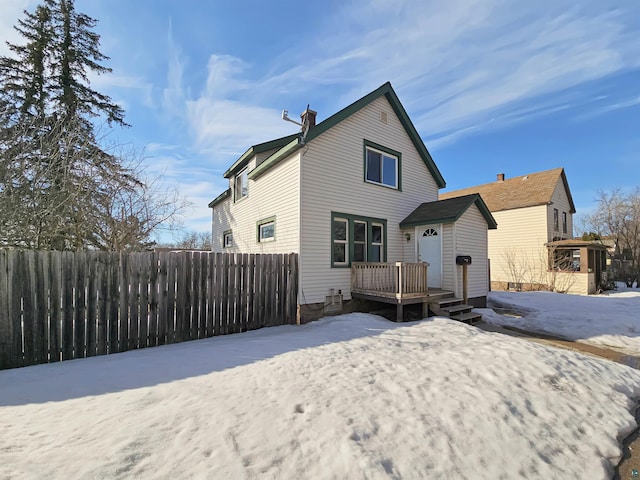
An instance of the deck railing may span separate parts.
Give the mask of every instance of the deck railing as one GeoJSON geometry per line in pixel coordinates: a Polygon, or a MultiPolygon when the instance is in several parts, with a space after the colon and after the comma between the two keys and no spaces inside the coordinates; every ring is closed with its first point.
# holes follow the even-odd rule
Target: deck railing
{"type": "Polygon", "coordinates": [[[402,262],[390,263],[376,263],[354,262],[351,268],[351,292],[368,293],[393,294],[399,298],[408,294],[418,294],[427,292],[427,263],[406,263],[402,262]]]}

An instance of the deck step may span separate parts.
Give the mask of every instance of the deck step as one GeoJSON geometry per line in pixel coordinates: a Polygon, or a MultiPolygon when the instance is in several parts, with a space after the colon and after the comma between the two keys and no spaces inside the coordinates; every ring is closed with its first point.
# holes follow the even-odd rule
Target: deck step
{"type": "Polygon", "coordinates": [[[473,308],[473,306],[464,304],[459,304],[461,305],[455,305],[442,308],[442,310],[446,312],[450,315],[462,314],[465,313],[470,312],[473,308]]]}
{"type": "Polygon", "coordinates": [[[482,320],[482,315],[478,313],[470,312],[466,313],[464,313],[459,315],[455,315],[450,317],[451,319],[459,321],[466,323],[473,324],[478,322],[482,320]]]}
{"type": "Polygon", "coordinates": [[[445,298],[440,298],[436,300],[429,299],[429,304],[433,304],[435,306],[442,308],[443,306],[455,304],[463,302],[463,299],[452,296],[451,297],[445,298]]]}

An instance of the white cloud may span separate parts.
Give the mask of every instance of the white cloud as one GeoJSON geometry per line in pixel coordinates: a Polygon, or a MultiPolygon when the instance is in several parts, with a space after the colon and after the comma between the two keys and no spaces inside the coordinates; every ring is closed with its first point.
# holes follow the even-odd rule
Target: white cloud
{"type": "Polygon", "coordinates": [[[180,48],[174,40],[172,24],[170,20],[168,31],[168,55],[167,84],[163,92],[163,105],[165,109],[174,115],[178,116],[182,115],[187,94],[184,90],[183,83],[183,77],[185,66],[183,60],[183,54],[180,48]]]}
{"type": "MultiPolygon", "coordinates": [[[[546,112],[565,107],[566,102],[562,95],[567,90],[611,75],[640,67],[640,44],[636,40],[636,25],[640,18],[640,11],[631,4],[617,10],[611,2],[591,2],[578,5],[571,1],[515,2],[504,0],[456,0],[425,3],[417,0],[404,2],[378,0],[369,2],[351,2],[335,13],[327,31],[315,32],[303,44],[306,60],[288,68],[283,64],[279,73],[261,80],[257,85],[267,91],[295,91],[304,88],[311,92],[329,91],[337,108],[391,79],[419,129],[428,136],[457,137],[461,133],[482,130],[490,117],[509,117],[514,122],[528,118],[525,114],[513,115],[532,102],[549,102],[548,96],[556,96],[546,112]]],[[[532,114],[540,115],[545,112],[535,108],[532,114]]],[[[301,58],[291,54],[281,58],[301,58]]]]}

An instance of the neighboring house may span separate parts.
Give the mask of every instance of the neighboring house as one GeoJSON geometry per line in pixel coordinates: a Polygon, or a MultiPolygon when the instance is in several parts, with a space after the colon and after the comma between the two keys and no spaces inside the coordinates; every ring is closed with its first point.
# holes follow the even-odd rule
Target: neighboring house
{"type": "Polygon", "coordinates": [[[463,293],[462,276],[463,268],[455,263],[457,255],[470,255],[473,261],[468,267],[468,304],[485,305],[488,288],[487,252],[487,228],[495,228],[495,222],[481,198],[477,194],[461,200],[438,202],[438,190],[446,185],[443,178],[390,84],[387,83],[316,125],[316,112],[307,109],[302,115],[302,132],[250,147],[223,175],[229,180],[229,188],[211,202],[214,251],[236,253],[299,253],[299,313],[303,321],[319,317],[328,312],[347,311],[356,308],[348,302],[354,297],[384,300],[383,283],[395,282],[402,291],[393,293],[390,303],[424,303],[427,294],[422,283],[424,262],[428,261],[428,289],[446,289],[461,297],[463,293]],[[380,292],[373,296],[362,295],[363,281],[372,289],[374,279],[380,292]]]}
{"type": "Polygon", "coordinates": [[[498,229],[489,232],[489,253],[492,289],[500,290],[515,289],[550,289],[575,293],[594,293],[598,282],[595,274],[596,262],[600,271],[600,248],[596,246],[591,247],[589,242],[572,243],[574,205],[564,168],[549,170],[507,179],[501,172],[495,182],[440,194],[440,199],[449,199],[473,193],[480,194],[498,224],[498,229]],[[587,261],[588,255],[594,255],[594,260],[587,261]]]}

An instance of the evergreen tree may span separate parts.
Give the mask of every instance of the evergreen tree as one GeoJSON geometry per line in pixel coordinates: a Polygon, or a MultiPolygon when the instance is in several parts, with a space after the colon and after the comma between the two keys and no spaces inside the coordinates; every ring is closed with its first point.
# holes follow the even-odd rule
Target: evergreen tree
{"type": "MultiPolygon", "coordinates": [[[[119,242],[115,245],[102,240],[112,224],[122,230],[124,206],[114,205],[114,198],[144,197],[145,185],[118,157],[107,152],[100,143],[94,121],[101,118],[110,125],[126,126],[123,109],[105,95],[91,88],[88,73],[102,74],[112,71],[100,63],[108,59],[99,49],[99,35],[93,31],[97,20],[76,11],[73,0],[45,0],[31,13],[25,11],[16,28],[24,40],[21,44],[8,44],[12,55],[0,58],[0,190],[0,244],[44,249],[131,248],[119,242]]],[[[138,219],[127,218],[127,225],[137,227],[139,232],[127,236],[142,246],[151,232],[143,208],[138,219]]]]}

